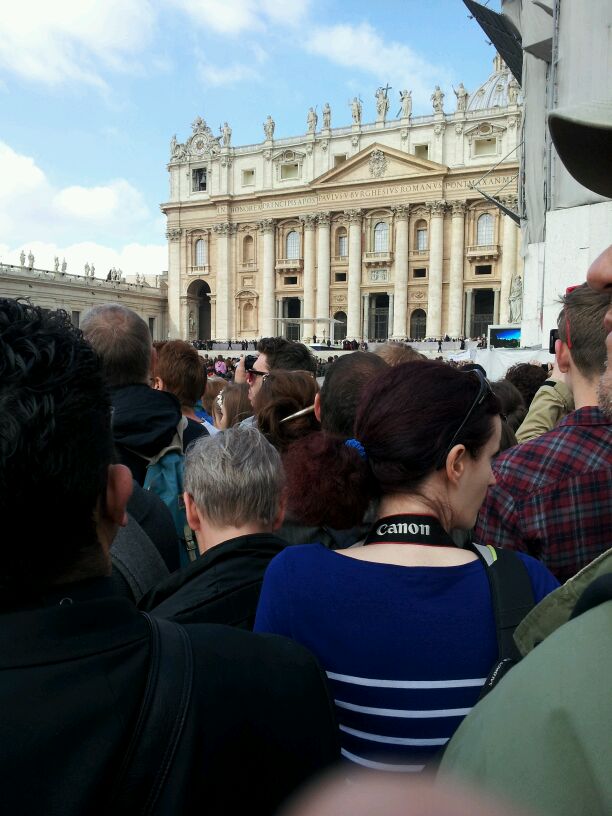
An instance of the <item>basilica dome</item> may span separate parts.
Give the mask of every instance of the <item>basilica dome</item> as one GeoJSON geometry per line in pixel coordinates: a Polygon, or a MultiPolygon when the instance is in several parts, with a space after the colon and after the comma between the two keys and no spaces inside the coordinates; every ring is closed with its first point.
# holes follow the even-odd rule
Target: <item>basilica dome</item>
{"type": "Polygon", "coordinates": [[[480,87],[470,94],[467,108],[468,112],[488,109],[496,107],[505,107],[512,104],[516,104],[519,98],[520,90],[517,82],[500,56],[496,55],[493,65],[494,71],[480,87]]]}

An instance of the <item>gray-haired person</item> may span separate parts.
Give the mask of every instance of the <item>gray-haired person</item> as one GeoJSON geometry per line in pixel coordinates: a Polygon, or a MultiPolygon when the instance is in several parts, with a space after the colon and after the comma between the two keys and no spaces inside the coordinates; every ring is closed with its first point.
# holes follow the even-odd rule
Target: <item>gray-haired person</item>
{"type": "Polygon", "coordinates": [[[269,562],[287,543],[274,534],[283,522],[285,507],[283,467],[278,452],[257,429],[237,426],[198,440],[188,449],[185,459],[185,501],[188,521],[196,536],[201,557],[188,567],[173,574],[143,599],[140,607],[158,616],[184,623],[221,623],[252,630],[263,576],[269,562]]]}

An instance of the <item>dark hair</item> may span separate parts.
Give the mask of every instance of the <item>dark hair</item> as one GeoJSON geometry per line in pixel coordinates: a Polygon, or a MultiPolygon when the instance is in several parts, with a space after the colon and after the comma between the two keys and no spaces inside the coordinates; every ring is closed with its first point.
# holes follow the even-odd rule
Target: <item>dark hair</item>
{"type": "MultiPolygon", "coordinates": [[[[368,459],[362,459],[353,448],[347,448],[341,438],[324,433],[322,442],[310,436],[290,448],[285,456],[289,495],[298,519],[313,524],[329,524],[333,514],[342,514],[342,530],[362,522],[364,508],[363,495],[372,498],[382,495],[417,492],[425,478],[435,471],[480,391],[480,381],[477,376],[434,361],[419,361],[390,367],[368,384],[359,405],[353,435],[364,447],[368,459]],[[337,467],[340,486],[332,494],[328,488],[328,477],[337,467]],[[304,479],[308,480],[308,495],[298,502],[299,490],[304,488],[304,479]]],[[[464,444],[470,455],[476,457],[493,433],[493,417],[500,413],[498,400],[492,393],[488,393],[482,403],[475,408],[456,440],[456,444],[464,444]]]]}
{"type": "Polygon", "coordinates": [[[5,539],[0,566],[0,598],[8,604],[15,595],[26,596],[78,574],[102,574],[108,565],[97,538],[95,515],[97,503],[104,500],[108,467],[113,460],[110,399],[98,357],[64,311],[48,311],[22,300],[0,299],[0,513],[5,529],[21,530],[23,534],[5,539]]]}
{"type": "Polygon", "coordinates": [[[293,442],[320,427],[313,411],[283,422],[285,418],[303,409],[314,405],[314,398],[318,389],[316,380],[309,372],[276,370],[271,372],[264,377],[262,384],[254,399],[253,406],[259,428],[273,445],[282,452],[293,442]]]}
{"type": "Polygon", "coordinates": [[[213,407],[214,401],[217,396],[227,385],[227,381],[223,378],[216,375],[209,377],[207,376],[206,390],[202,398],[202,406],[204,410],[209,416],[213,417],[213,407]]]}
{"type": "Polygon", "coordinates": [[[206,372],[197,350],[188,342],[181,340],[172,340],[166,342],[160,350],[158,356],[155,373],[163,382],[165,390],[174,394],[179,400],[182,406],[192,408],[202,396],[206,388],[206,372]]]}
{"type": "Polygon", "coordinates": [[[606,363],[606,331],[604,327],[604,318],[611,302],[612,294],[608,291],[596,292],[585,283],[571,291],[562,298],[563,307],[558,317],[559,338],[565,343],[569,343],[567,333],[569,328],[570,353],[574,363],[582,375],[589,380],[600,376],[604,371],[606,363]]]}
{"type": "Polygon", "coordinates": [[[541,366],[529,363],[519,363],[509,368],[504,377],[513,384],[519,390],[528,409],[532,401],[535,394],[548,377],[547,372],[543,370],[541,366]]]}
{"type": "Polygon", "coordinates": [[[374,350],[373,354],[382,359],[386,364],[391,366],[413,361],[427,359],[424,355],[417,351],[411,345],[400,342],[387,342],[378,345],[374,350]]]}
{"type": "Polygon", "coordinates": [[[307,371],[316,372],[316,360],[314,356],[304,344],[279,337],[264,337],[257,343],[257,352],[265,354],[270,371],[277,369],[293,371],[307,371]]]}
{"type": "Polygon", "coordinates": [[[527,410],[522,395],[516,386],[510,380],[502,379],[495,382],[491,383],[491,387],[499,401],[502,414],[506,417],[506,421],[510,429],[515,432],[521,424],[526,416],[527,410]]]}
{"type": "MultiPolygon", "coordinates": [[[[475,374],[463,372],[434,361],[420,361],[392,367],[368,386],[359,407],[355,424],[355,436],[366,449],[369,464],[380,494],[406,493],[418,489],[424,479],[437,469],[439,463],[479,392],[481,382],[475,374]]],[[[491,392],[474,411],[454,443],[463,444],[472,457],[476,457],[492,434],[492,417],[500,414],[498,400],[491,392]]]]}
{"type": "MultiPolygon", "coordinates": [[[[245,383],[228,383],[221,391],[223,408],[222,412],[225,417],[227,428],[235,426],[253,414],[253,410],[248,396],[249,386],[245,383]]],[[[222,413],[215,399],[213,403],[214,416],[218,416],[222,413]]]]}
{"type": "Polygon", "coordinates": [[[103,371],[107,383],[112,389],[138,383],[148,383],[151,365],[152,339],[148,326],[140,316],[130,309],[122,305],[107,304],[94,307],[87,312],[81,321],[81,329],[85,338],[93,347],[101,360],[103,371]]]}
{"type": "Polygon", "coordinates": [[[382,357],[369,352],[355,352],[341,357],[327,371],[321,390],[321,428],[325,431],[347,437],[352,435],[358,403],[364,390],[371,380],[389,367],[382,357]]]}

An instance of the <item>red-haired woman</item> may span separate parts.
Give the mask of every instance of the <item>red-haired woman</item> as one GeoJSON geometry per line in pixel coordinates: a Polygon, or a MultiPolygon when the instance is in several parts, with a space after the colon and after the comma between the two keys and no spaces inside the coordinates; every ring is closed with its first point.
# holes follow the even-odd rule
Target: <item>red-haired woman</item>
{"type": "MultiPolygon", "coordinates": [[[[420,361],[391,368],[371,383],[362,398],[356,419],[354,438],[347,441],[316,433],[292,446],[291,455],[311,485],[302,498],[304,519],[323,524],[331,502],[345,512],[345,522],[360,523],[367,497],[378,499],[378,517],[361,546],[335,552],[317,544],[289,547],[271,561],[264,581],[254,630],[279,633],[302,642],[318,657],[329,678],[335,702],[344,757],[356,764],[376,769],[416,773],[433,759],[477,700],[485,680],[498,658],[495,622],[486,570],[475,549],[456,548],[450,535],[453,528],[471,530],[489,485],[495,483],[490,464],[498,450],[501,430],[498,401],[480,372],[465,373],[440,363],[420,361]],[[344,479],[345,490],[329,491],[328,472],[344,479]]],[[[538,561],[519,553],[528,573],[536,603],[559,584],[538,561]]],[[[291,459],[284,458],[291,484],[291,459]]]]}

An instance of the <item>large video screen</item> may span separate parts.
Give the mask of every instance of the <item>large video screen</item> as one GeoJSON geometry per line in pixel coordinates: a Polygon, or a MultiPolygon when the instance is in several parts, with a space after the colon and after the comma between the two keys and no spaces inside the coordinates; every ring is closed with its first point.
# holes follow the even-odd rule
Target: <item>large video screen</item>
{"type": "Polygon", "coordinates": [[[521,339],[521,331],[520,327],[489,327],[489,348],[519,348],[521,339]]]}

